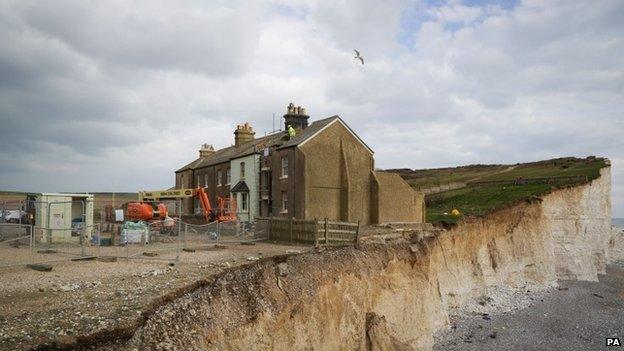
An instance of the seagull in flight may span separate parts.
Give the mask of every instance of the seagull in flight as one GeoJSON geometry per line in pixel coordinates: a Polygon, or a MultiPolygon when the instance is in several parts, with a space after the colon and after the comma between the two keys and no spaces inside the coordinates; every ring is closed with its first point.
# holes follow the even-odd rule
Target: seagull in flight
{"type": "Polygon", "coordinates": [[[364,61],[358,50],[354,49],[355,54],[354,58],[360,60],[360,61],[363,66],[364,62],[364,61]]]}

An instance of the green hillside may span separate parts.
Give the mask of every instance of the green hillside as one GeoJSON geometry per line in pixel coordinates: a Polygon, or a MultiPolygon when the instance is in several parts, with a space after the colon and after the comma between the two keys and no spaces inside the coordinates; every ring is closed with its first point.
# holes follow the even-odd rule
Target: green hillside
{"type": "Polygon", "coordinates": [[[590,156],[584,159],[571,157],[511,165],[475,165],[447,168],[418,170],[400,169],[387,170],[399,174],[415,189],[426,192],[427,222],[445,225],[452,225],[467,217],[481,216],[498,209],[548,193],[554,189],[586,183],[598,177],[600,169],[610,164],[607,159],[590,156]],[[458,209],[462,215],[456,217],[450,214],[453,209],[458,209]],[[450,186],[451,190],[445,190],[450,186]]]}

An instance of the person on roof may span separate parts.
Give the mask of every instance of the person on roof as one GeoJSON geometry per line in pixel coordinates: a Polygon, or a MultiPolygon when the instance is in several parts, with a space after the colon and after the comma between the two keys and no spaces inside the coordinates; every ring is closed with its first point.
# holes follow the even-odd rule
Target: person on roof
{"type": "Polygon", "coordinates": [[[296,131],[295,130],[292,126],[293,125],[289,125],[287,131],[288,131],[288,135],[290,139],[291,138],[295,136],[296,135],[296,131]]]}

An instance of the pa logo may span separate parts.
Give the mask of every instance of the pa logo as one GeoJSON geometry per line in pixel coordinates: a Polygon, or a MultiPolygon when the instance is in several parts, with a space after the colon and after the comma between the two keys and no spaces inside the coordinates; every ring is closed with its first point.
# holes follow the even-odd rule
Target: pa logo
{"type": "Polygon", "coordinates": [[[622,344],[619,338],[615,337],[616,338],[606,338],[606,346],[622,346],[622,344]]]}

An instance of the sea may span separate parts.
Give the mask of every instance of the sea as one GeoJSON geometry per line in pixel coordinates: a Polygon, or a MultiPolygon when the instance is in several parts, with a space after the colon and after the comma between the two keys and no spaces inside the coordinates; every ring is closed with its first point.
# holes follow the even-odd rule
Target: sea
{"type": "Polygon", "coordinates": [[[624,228],[624,218],[612,218],[612,225],[619,228],[624,228]]]}

